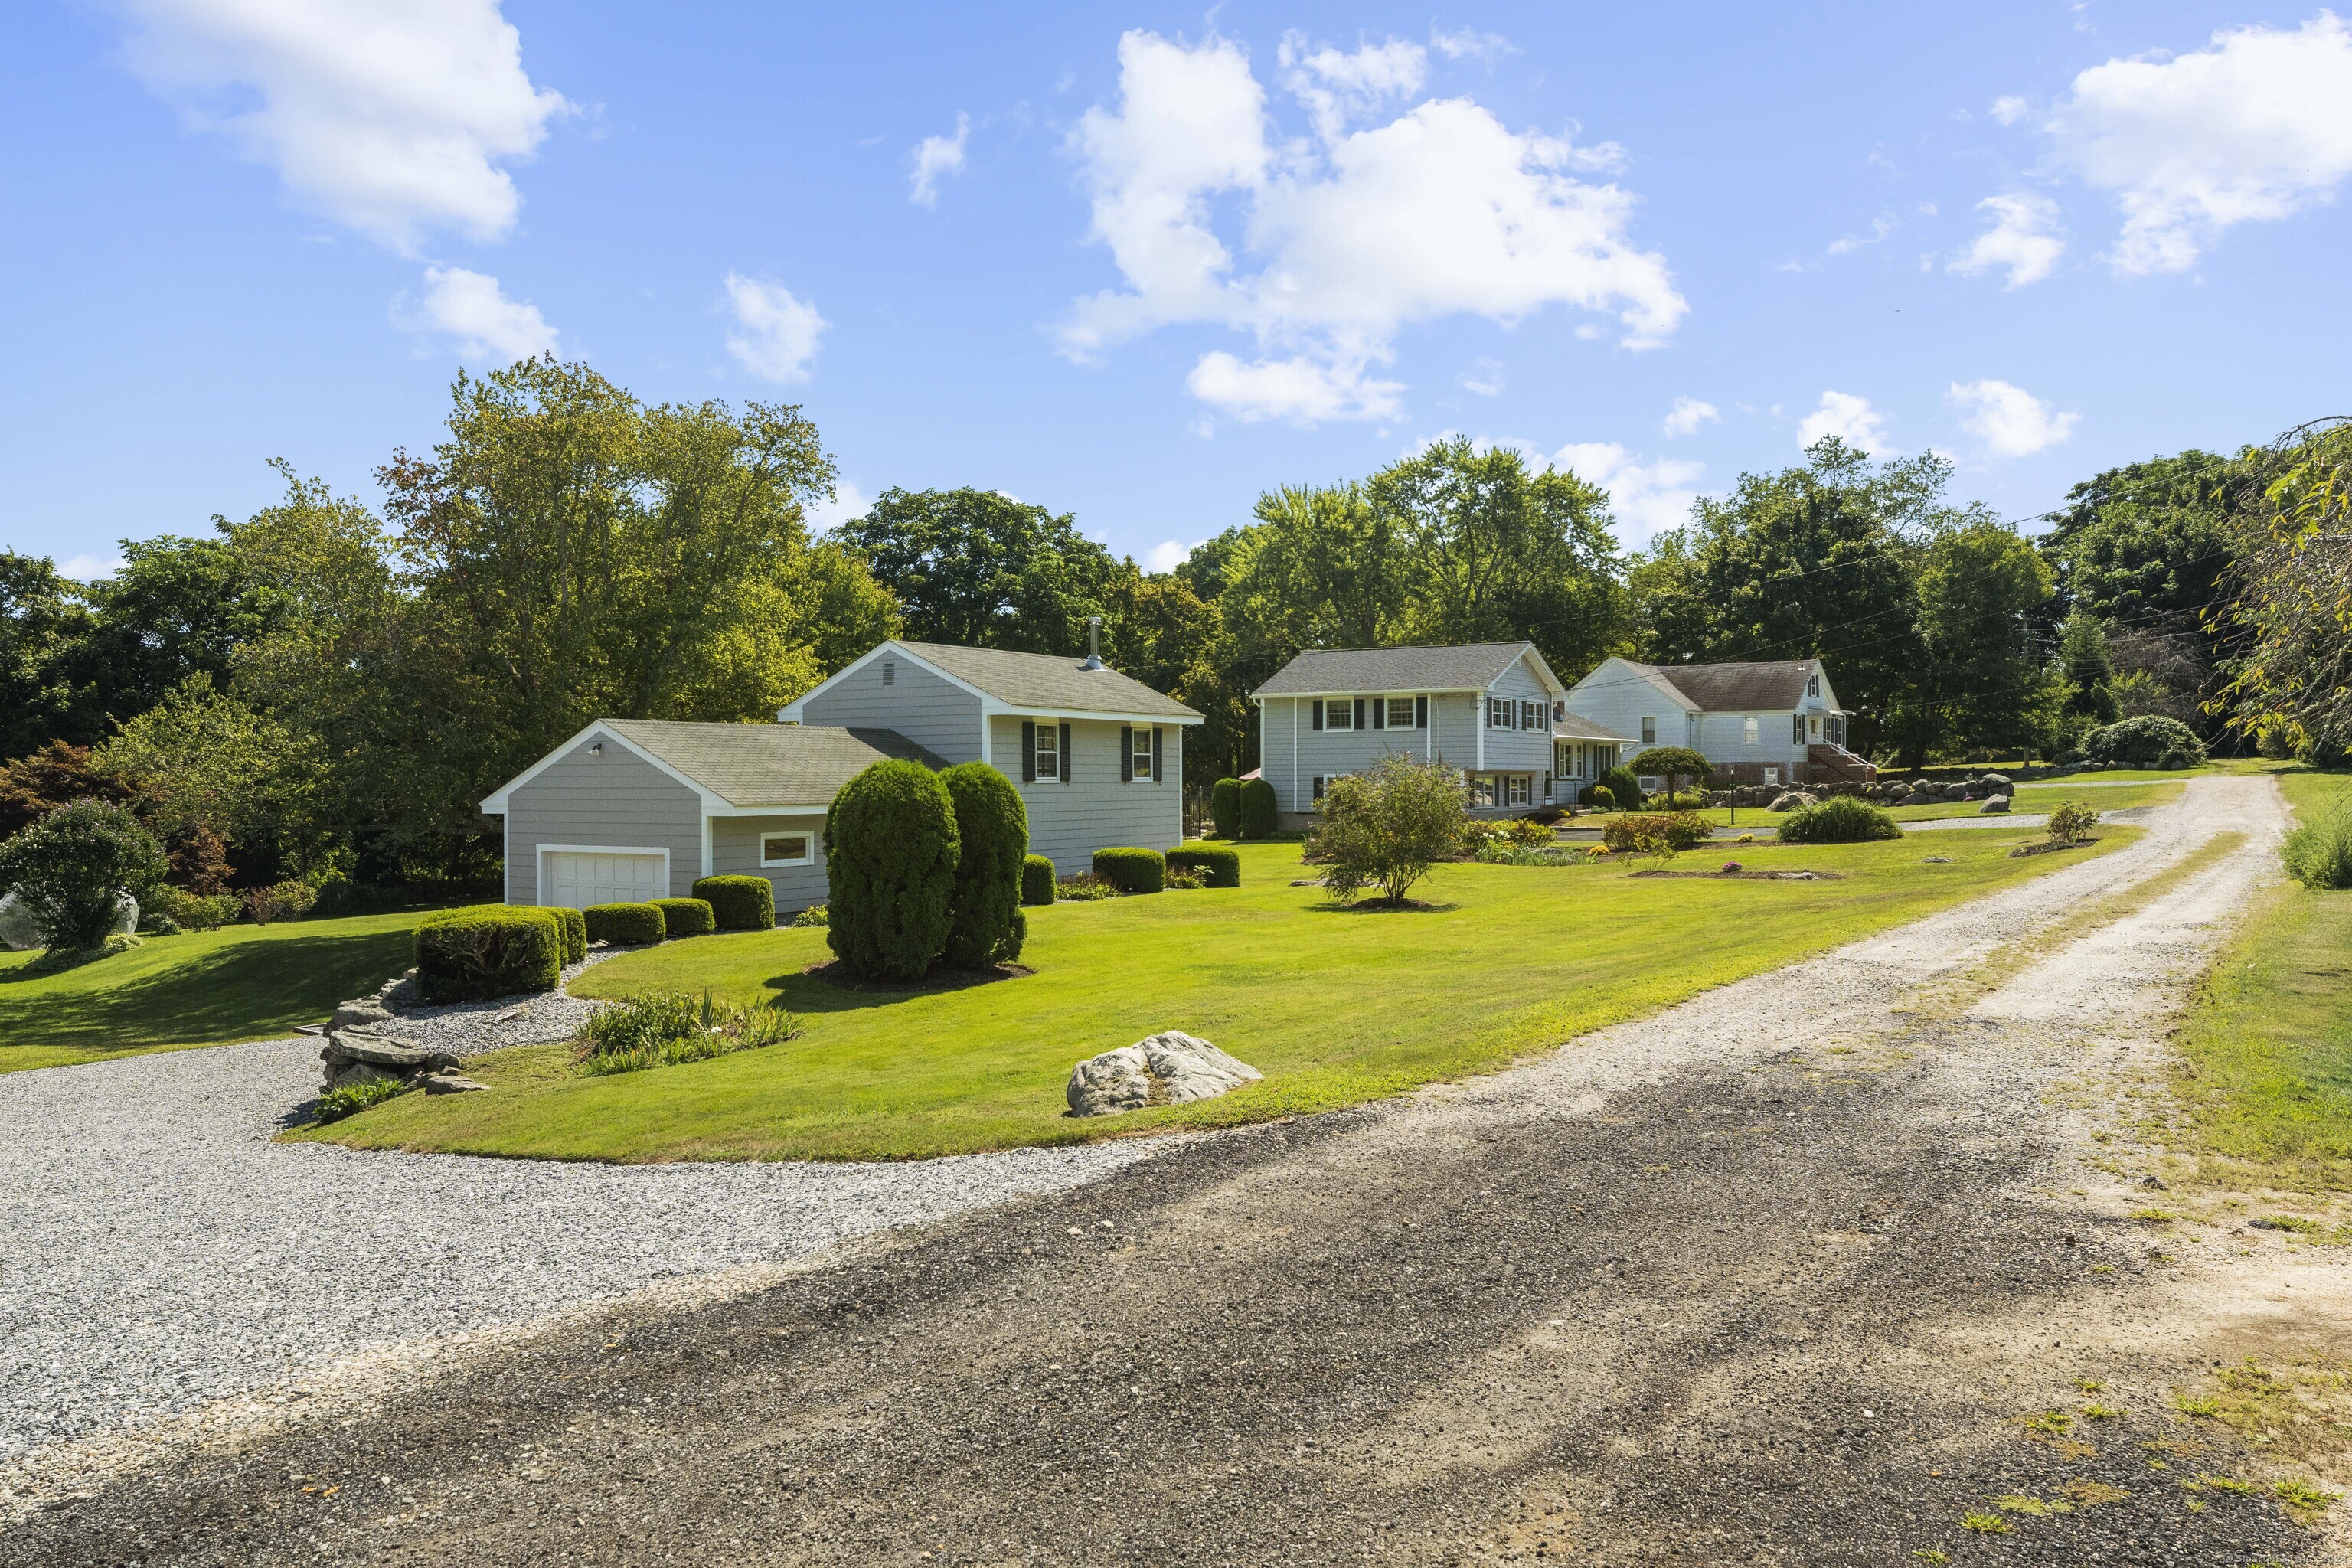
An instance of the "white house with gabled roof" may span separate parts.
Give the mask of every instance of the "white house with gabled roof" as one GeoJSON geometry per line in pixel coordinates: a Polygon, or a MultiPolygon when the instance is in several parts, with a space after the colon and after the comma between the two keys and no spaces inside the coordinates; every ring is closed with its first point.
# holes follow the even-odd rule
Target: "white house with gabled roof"
{"type": "MultiPolygon", "coordinates": [[[[1655,666],[1612,656],[1578,681],[1567,696],[1570,706],[1636,738],[1628,758],[1651,746],[1685,747],[1697,752],[1715,767],[1714,784],[1799,784],[1868,780],[1876,770],[1844,746],[1848,719],[1821,660],[1655,666]]],[[[1645,790],[1664,783],[1644,779],[1645,790]]]]}

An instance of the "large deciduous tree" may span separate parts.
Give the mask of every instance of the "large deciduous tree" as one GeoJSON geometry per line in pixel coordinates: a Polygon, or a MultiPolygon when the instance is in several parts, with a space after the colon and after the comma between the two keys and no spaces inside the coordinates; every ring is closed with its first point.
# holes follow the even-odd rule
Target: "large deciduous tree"
{"type": "Polygon", "coordinates": [[[2281,744],[2326,765],[2340,764],[2352,751],[2352,420],[2335,419],[2291,431],[2258,458],[2264,486],[2262,513],[2241,522],[2242,550],[2234,570],[2240,591],[2226,618],[2244,639],[2243,653],[2230,666],[2226,695],[2232,729],[2281,744]]]}
{"type": "Polygon", "coordinates": [[[2032,546],[2002,521],[1980,520],[1938,532],[1922,550],[1917,576],[1924,661],[1895,699],[1894,727],[1904,767],[1922,766],[1931,751],[2023,750],[2046,738],[2060,685],[2045,668],[2035,639],[2035,618],[2052,594],[2052,573],[2032,546]]]}
{"type": "Polygon", "coordinates": [[[1104,613],[1104,597],[1118,564],[1104,547],[1079,533],[1074,518],[987,489],[912,490],[886,489],[865,515],[842,525],[838,536],[860,553],[874,575],[898,599],[907,636],[913,639],[1035,652],[1083,652],[1087,618],[1104,613]]]}

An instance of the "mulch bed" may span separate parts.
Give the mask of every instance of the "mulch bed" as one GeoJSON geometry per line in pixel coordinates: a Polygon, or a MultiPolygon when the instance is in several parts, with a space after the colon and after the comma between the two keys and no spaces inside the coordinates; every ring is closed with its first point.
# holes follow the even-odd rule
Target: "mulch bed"
{"type": "Polygon", "coordinates": [[[1034,974],[1034,968],[1020,963],[1001,963],[981,971],[939,965],[913,981],[867,980],[854,976],[840,959],[832,959],[805,967],[801,974],[834,988],[848,992],[909,994],[950,991],[1034,974]]]}
{"type": "Polygon", "coordinates": [[[2074,843],[2046,842],[2021,847],[2011,851],[2009,857],[2013,858],[2084,847],[2096,842],[2095,838],[2085,837],[2074,843]]]}

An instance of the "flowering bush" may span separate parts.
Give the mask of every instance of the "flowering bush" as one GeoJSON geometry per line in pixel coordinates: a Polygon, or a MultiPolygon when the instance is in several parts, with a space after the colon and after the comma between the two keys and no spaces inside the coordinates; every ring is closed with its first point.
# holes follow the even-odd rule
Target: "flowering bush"
{"type": "Polygon", "coordinates": [[[1742,863],[1737,860],[1731,860],[1724,863],[1721,868],[1724,873],[1738,873],[1743,869],[1742,863]]]}

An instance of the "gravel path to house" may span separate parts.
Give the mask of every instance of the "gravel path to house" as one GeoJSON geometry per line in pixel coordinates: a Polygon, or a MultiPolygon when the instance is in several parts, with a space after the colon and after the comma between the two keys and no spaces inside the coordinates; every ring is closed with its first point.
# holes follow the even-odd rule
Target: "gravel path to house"
{"type": "Polygon", "coordinates": [[[1810,962],[1727,986],[1506,1073],[1347,1112],[1182,1142],[1153,1161],[711,1304],[571,1323],[403,1390],[361,1418],[320,1418],[244,1445],[219,1445],[0,1530],[0,1556],[23,1563],[1204,1563],[1978,1564],[2305,1564],[2329,1544],[2260,1493],[2180,1489],[2183,1478],[2264,1474],[2223,1432],[2177,1421],[2168,1396],[2244,1351],[2248,1302],[2275,1295],[2274,1325],[2315,1321],[2277,1270],[2324,1279],[2265,1233],[2206,1249],[2137,1224],[2140,1099],[2101,1111],[2101,1083],[2154,1067],[2183,986],[2273,868],[2282,808],[2268,780],[2201,780],[2137,843],[1810,962]],[[2087,933],[2057,924],[2138,887],[2138,907],[2087,933]],[[2185,858],[2231,829],[2249,841],[2191,868],[2185,858]],[[1962,1526],[1966,1514],[2004,1521],[1991,1538],[1962,1526]],[[2096,1421],[2076,1380],[2105,1384],[2096,1421]]]}

